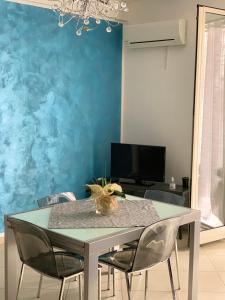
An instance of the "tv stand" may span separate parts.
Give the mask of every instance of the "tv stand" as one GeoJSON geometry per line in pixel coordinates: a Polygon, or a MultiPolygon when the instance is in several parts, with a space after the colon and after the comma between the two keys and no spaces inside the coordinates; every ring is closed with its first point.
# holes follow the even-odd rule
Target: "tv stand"
{"type": "Polygon", "coordinates": [[[121,185],[125,184],[124,185],[128,184],[130,185],[141,186],[145,186],[149,187],[155,185],[155,182],[143,180],[136,181],[135,179],[121,178],[120,177],[118,181],[121,185]]]}
{"type": "Polygon", "coordinates": [[[162,182],[151,182],[147,184],[147,182],[142,182],[141,184],[121,183],[120,184],[125,194],[132,195],[140,197],[144,197],[146,190],[159,190],[177,194],[178,195],[185,197],[185,206],[190,207],[190,202],[189,189],[185,188],[184,189],[181,185],[177,185],[175,190],[171,190],[169,187],[169,184],[162,182]]]}
{"type": "Polygon", "coordinates": [[[119,178],[119,183],[122,184],[135,184],[136,183],[134,179],[124,178],[119,178]]]}
{"type": "Polygon", "coordinates": [[[141,181],[141,185],[144,186],[150,187],[156,184],[154,183],[156,182],[146,181],[141,181]]]}

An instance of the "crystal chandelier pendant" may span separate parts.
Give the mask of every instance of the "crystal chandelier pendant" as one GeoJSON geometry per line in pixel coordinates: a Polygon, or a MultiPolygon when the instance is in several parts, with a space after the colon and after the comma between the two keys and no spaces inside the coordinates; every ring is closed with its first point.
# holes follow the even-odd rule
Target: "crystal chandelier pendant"
{"type": "Polygon", "coordinates": [[[111,26],[107,26],[106,28],[106,32],[109,33],[113,32],[112,31],[112,30],[111,26]]]}
{"type": "Polygon", "coordinates": [[[126,2],[122,0],[52,0],[53,3],[52,10],[58,14],[58,27],[64,27],[68,23],[73,20],[76,24],[76,28],[75,30],[76,36],[81,36],[83,32],[87,32],[96,29],[103,21],[106,25],[105,29],[107,33],[111,33],[113,28],[119,24],[119,23],[115,21],[118,17],[120,13],[128,12],[128,8],[126,2]],[[95,21],[90,20],[94,19],[95,21]]]}
{"type": "Polygon", "coordinates": [[[89,19],[84,19],[84,23],[83,21],[84,25],[86,25],[86,26],[90,24],[90,23],[89,19]]]}
{"type": "Polygon", "coordinates": [[[79,29],[76,31],[76,35],[79,36],[83,35],[82,34],[82,30],[80,29],[79,29]]]}

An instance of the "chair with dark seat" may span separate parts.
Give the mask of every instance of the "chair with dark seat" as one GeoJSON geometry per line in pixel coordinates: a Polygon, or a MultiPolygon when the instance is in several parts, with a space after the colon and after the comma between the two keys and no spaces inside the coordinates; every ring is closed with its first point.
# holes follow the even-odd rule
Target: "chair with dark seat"
{"type": "Polygon", "coordinates": [[[185,204],[185,197],[180,195],[178,195],[172,192],[157,190],[151,189],[153,190],[146,190],[144,197],[144,198],[149,199],[160,201],[166,203],[172,204],[180,206],[184,206],[185,204]]]}
{"type": "Polygon", "coordinates": [[[38,206],[41,208],[52,206],[58,204],[67,202],[72,201],[76,201],[76,197],[75,197],[74,193],[70,192],[61,192],[63,193],[59,193],[47,196],[37,200],[38,206]]]}
{"type": "MultiPolygon", "coordinates": [[[[76,201],[76,198],[73,192],[60,192],[62,193],[53,194],[42,198],[37,200],[37,201],[39,208],[43,208],[50,207],[55,205],[64,203],[72,201],[76,201]]],[[[101,270],[102,268],[100,264],[98,267],[99,278],[98,283],[99,292],[98,295],[98,299],[101,299],[101,270]]],[[[42,276],[40,279],[40,282],[42,282],[42,276]]],[[[82,259],[83,261],[83,257],[79,257],[82,259]]]]}
{"type": "Polygon", "coordinates": [[[37,297],[40,298],[40,293],[43,276],[51,277],[61,281],[61,286],[59,300],[63,300],[63,295],[65,284],[68,281],[78,276],[79,282],[79,298],[81,299],[82,295],[81,286],[81,275],[83,274],[84,266],[82,258],[75,254],[63,251],[55,252],[48,236],[44,230],[28,222],[12,218],[10,218],[9,221],[14,233],[19,254],[22,264],[19,281],[17,292],[17,300],[23,277],[24,267],[26,265],[41,274],[37,297]]]}
{"type": "MultiPolygon", "coordinates": [[[[182,196],[177,195],[173,193],[165,192],[167,191],[155,190],[146,190],[144,197],[146,199],[159,201],[171,204],[184,206],[185,198],[182,196]]],[[[177,240],[176,238],[175,245],[175,256],[176,264],[177,278],[178,284],[177,289],[180,290],[180,280],[179,263],[178,248],[177,244],[177,240]]],[[[134,248],[134,250],[137,246],[138,241],[132,241],[134,242],[126,243],[125,246],[127,248],[134,248]]]]}
{"type": "Polygon", "coordinates": [[[125,273],[128,295],[128,299],[131,300],[131,289],[129,275],[136,272],[145,271],[145,299],[146,299],[148,283],[148,270],[152,267],[162,262],[167,261],[173,298],[175,300],[176,298],[176,294],[174,286],[173,279],[170,257],[174,248],[177,234],[180,223],[180,217],[160,221],[156,223],[145,228],[137,244],[137,248],[125,248],[120,251],[113,251],[99,257],[99,261],[103,263],[121,271],[125,273]]]}
{"type": "MultiPolygon", "coordinates": [[[[144,197],[144,198],[153,200],[160,201],[166,203],[172,204],[180,206],[184,206],[185,202],[185,198],[186,197],[175,194],[175,193],[158,190],[146,190],[144,197]]],[[[175,252],[176,266],[178,285],[178,289],[180,289],[180,279],[179,264],[179,260],[177,243],[177,239],[176,238],[175,245],[175,252]]],[[[179,228],[179,232],[181,229],[182,228],[179,228]]]]}

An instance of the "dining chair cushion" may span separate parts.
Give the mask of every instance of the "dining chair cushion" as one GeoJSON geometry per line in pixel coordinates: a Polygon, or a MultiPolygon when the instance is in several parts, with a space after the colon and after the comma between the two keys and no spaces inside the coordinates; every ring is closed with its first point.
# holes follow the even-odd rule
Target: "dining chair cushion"
{"type": "Polygon", "coordinates": [[[136,251],[135,249],[124,249],[121,251],[113,251],[103,255],[99,257],[99,261],[103,263],[105,263],[114,267],[120,270],[128,272],[132,267],[136,251]]]}
{"type": "Polygon", "coordinates": [[[72,254],[65,252],[54,252],[55,256],[56,269],[55,268],[55,266],[50,262],[52,262],[52,258],[51,254],[48,253],[39,255],[39,256],[31,258],[27,262],[28,265],[32,266],[34,269],[36,265],[36,270],[42,270],[43,273],[49,275],[49,276],[61,279],[75,274],[78,273],[82,272],[84,268],[84,264],[82,259],[78,256],[76,254],[72,254]],[[57,268],[57,272],[54,271],[56,270],[57,268]],[[48,262],[49,259],[49,264],[48,262]]]}

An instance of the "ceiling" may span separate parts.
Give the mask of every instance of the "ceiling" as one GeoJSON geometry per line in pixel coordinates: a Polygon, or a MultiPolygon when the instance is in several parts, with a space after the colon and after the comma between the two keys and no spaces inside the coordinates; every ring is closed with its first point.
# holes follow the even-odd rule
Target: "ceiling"
{"type": "Polygon", "coordinates": [[[31,5],[34,6],[42,7],[47,8],[51,8],[52,6],[53,1],[51,0],[8,0],[6,1],[18,3],[31,5]]]}
{"type": "MultiPolygon", "coordinates": [[[[7,0],[5,1],[11,2],[23,4],[27,4],[28,5],[40,7],[48,9],[52,9],[54,2],[53,0],[7,0]]],[[[127,14],[119,14],[119,15],[116,19],[112,18],[111,20],[114,20],[121,23],[127,23],[127,14]]],[[[129,2],[140,1],[138,0],[126,0],[126,1],[128,4],[129,7],[129,2]]]]}
{"type": "MultiPolygon", "coordinates": [[[[53,3],[53,0],[6,0],[6,1],[18,3],[31,5],[41,7],[47,8],[51,8],[53,3]]],[[[127,3],[137,1],[139,0],[126,0],[127,3]]]]}

